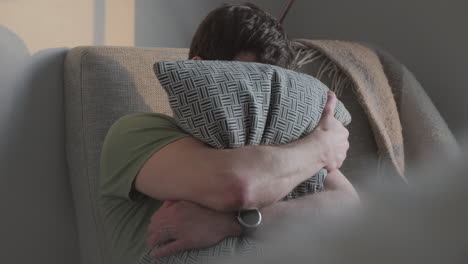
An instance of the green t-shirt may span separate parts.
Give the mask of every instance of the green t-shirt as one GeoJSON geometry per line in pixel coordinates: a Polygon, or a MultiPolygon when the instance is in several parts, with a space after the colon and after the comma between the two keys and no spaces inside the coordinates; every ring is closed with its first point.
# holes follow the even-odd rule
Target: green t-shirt
{"type": "Polygon", "coordinates": [[[112,125],[104,141],[101,155],[100,168],[100,193],[99,202],[104,221],[107,242],[110,246],[113,263],[118,264],[132,264],[137,262],[146,249],[147,228],[152,215],[160,206],[162,202],[140,193],[133,188],[134,179],[146,161],[156,152],[168,144],[189,135],[177,126],[175,120],[163,114],[151,113],[140,113],[122,117],[112,125]]]}

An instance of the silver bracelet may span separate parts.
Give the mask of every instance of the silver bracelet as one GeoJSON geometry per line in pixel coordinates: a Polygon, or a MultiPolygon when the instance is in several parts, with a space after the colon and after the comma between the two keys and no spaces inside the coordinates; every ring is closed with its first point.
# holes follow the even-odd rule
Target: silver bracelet
{"type": "Polygon", "coordinates": [[[237,217],[238,221],[244,228],[251,229],[258,227],[261,224],[262,220],[262,215],[259,209],[255,208],[256,209],[240,210],[238,212],[237,217]]]}

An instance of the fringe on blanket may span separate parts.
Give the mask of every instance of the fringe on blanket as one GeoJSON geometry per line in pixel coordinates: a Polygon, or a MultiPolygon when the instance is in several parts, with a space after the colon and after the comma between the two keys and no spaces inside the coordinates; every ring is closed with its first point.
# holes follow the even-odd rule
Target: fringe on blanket
{"type": "Polygon", "coordinates": [[[345,87],[350,87],[354,92],[354,82],[331,60],[321,52],[315,49],[311,49],[311,48],[301,43],[296,41],[292,41],[291,43],[295,56],[291,65],[291,70],[296,70],[304,66],[317,60],[322,59],[323,61],[320,66],[316,78],[320,80],[323,76],[327,76],[331,80],[331,84],[329,88],[331,90],[338,96],[341,96],[345,87]]]}

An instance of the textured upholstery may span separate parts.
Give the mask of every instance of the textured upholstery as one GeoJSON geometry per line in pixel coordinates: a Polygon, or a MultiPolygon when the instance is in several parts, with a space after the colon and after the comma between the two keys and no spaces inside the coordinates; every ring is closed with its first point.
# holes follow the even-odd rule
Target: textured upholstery
{"type": "Polygon", "coordinates": [[[160,60],[175,60],[186,59],[188,51],[184,49],[178,49],[111,47],[78,47],[69,51],[65,63],[65,100],[66,122],[66,139],[67,159],[76,212],[81,250],[81,263],[92,264],[110,264],[104,236],[102,223],[97,206],[97,200],[99,181],[99,160],[102,143],[109,127],[120,117],[124,115],[139,112],[159,112],[172,115],[165,93],[159,85],[153,71],[154,62],[160,60]]]}

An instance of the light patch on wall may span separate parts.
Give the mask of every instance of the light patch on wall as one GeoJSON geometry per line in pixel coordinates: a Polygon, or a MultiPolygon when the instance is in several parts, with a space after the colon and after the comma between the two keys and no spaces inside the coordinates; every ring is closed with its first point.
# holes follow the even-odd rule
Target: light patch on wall
{"type": "Polygon", "coordinates": [[[105,45],[132,46],[134,46],[135,40],[134,41],[135,23],[135,0],[107,0],[105,4],[105,45]]]}
{"type": "Polygon", "coordinates": [[[26,44],[31,55],[41,50],[60,47],[72,47],[80,45],[89,45],[93,44],[94,10],[94,0],[82,0],[78,1],[68,0],[42,0],[30,1],[13,0],[9,1],[0,1],[0,24],[6,27],[19,36],[26,44]]]}

